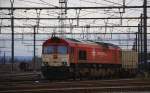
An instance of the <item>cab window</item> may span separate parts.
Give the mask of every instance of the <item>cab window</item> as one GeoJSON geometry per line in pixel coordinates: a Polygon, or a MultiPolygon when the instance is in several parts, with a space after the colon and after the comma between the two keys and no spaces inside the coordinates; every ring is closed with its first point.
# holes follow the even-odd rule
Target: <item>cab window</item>
{"type": "Polygon", "coordinates": [[[58,54],[67,54],[67,47],[65,46],[58,46],[57,49],[58,54]]]}
{"type": "Polygon", "coordinates": [[[50,54],[54,53],[54,47],[52,46],[46,46],[48,47],[44,47],[43,52],[45,54],[50,54]]]}

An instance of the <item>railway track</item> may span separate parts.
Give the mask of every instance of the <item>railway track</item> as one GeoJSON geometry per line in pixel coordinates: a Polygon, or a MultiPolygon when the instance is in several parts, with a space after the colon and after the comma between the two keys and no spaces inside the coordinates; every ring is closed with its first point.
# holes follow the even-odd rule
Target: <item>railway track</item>
{"type": "Polygon", "coordinates": [[[52,81],[54,82],[48,81],[39,81],[21,82],[19,83],[13,82],[2,84],[0,84],[0,93],[34,93],[68,93],[92,93],[107,92],[111,93],[112,92],[123,92],[136,91],[140,91],[144,92],[145,91],[149,91],[150,93],[150,80],[137,80],[130,79],[126,80],[102,80],[78,81],[52,81]]]}
{"type": "Polygon", "coordinates": [[[20,82],[24,81],[28,81],[39,80],[41,77],[40,78],[41,74],[40,72],[18,72],[20,73],[16,73],[2,74],[0,76],[0,82],[13,82],[22,81],[20,82]]]}

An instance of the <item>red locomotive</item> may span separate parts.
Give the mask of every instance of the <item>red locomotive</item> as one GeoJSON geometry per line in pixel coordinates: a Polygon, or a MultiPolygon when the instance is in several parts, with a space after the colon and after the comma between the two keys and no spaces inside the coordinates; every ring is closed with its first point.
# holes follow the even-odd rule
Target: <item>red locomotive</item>
{"type": "Polygon", "coordinates": [[[121,73],[122,69],[121,58],[121,50],[118,46],[108,43],[99,42],[87,41],[81,41],[73,39],[65,39],[56,37],[52,37],[44,42],[42,48],[43,46],[42,54],[42,58],[43,62],[42,67],[42,72],[44,76],[45,77],[49,79],[57,79],[72,78],[99,78],[114,77],[121,73]]]}

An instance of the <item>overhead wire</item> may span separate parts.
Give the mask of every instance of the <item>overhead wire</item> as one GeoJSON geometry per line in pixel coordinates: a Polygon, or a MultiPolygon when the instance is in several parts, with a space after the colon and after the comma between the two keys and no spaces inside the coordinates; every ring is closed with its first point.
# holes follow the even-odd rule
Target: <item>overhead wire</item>
{"type": "MultiPolygon", "coordinates": [[[[114,4],[119,4],[117,3],[111,2],[107,0],[103,0],[114,4]]],[[[86,15],[89,14],[93,14],[91,13],[87,13],[86,15]]],[[[114,14],[110,16],[115,16],[115,14],[114,14]]],[[[104,13],[104,14],[108,14],[106,13],[108,12],[104,13]]],[[[120,22],[122,23],[122,19],[120,22]]],[[[121,15],[120,15],[121,17],[123,16],[121,15]]],[[[95,2],[90,2],[93,3],[95,2]]],[[[87,0],[83,0],[85,1],[87,0]]],[[[119,5],[121,5],[120,3],[119,5]]],[[[108,15],[110,15],[109,13],[108,15]]],[[[84,16],[83,14],[82,16],[84,16]]],[[[83,11],[83,10],[82,9],[82,11],[83,11]]],[[[120,12],[119,11],[119,13],[120,13],[120,12]]]]}
{"type": "Polygon", "coordinates": [[[106,5],[108,4],[104,4],[93,1],[84,0],[80,0],[80,1],[90,3],[101,5],[106,5]]]}
{"type": "Polygon", "coordinates": [[[31,3],[38,4],[46,5],[48,4],[38,3],[40,2],[35,2],[28,0],[18,0],[21,1],[27,2],[31,4],[31,3]]]}
{"type": "MultiPolygon", "coordinates": [[[[108,4],[103,4],[99,2],[93,1],[83,0],[79,0],[81,1],[91,3],[103,5],[107,5],[108,4]]],[[[121,4],[107,0],[103,0],[103,1],[117,5],[123,5],[121,4]]]]}
{"type": "Polygon", "coordinates": [[[45,4],[50,5],[48,6],[59,7],[57,6],[52,4],[44,1],[43,0],[39,0],[45,4]]]}
{"type": "MultiPolygon", "coordinates": [[[[107,13],[105,13],[106,15],[107,13]]],[[[105,0],[106,1],[106,0],[105,0]]],[[[108,0],[107,0],[108,1],[108,0]]]]}
{"type": "MultiPolygon", "coordinates": [[[[38,4],[42,5],[46,5],[55,7],[59,7],[58,6],[48,3],[42,0],[40,0],[42,3],[30,1],[31,0],[20,0],[18,1],[22,1],[30,3],[38,4]]],[[[54,12],[58,14],[58,12],[54,11],[52,12],[54,12]]]]}
{"type": "MultiPolygon", "coordinates": [[[[22,14],[17,13],[18,16],[19,14],[22,18],[23,15],[25,18],[29,18],[28,17],[22,14]]],[[[30,20],[30,21],[35,23],[35,21],[34,20],[30,20]]],[[[40,22],[40,24],[47,25],[45,24],[40,22]]]]}
{"type": "Polygon", "coordinates": [[[114,4],[121,5],[123,5],[115,2],[113,2],[109,0],[103,0],[103,1],[114,4]]]}
{"type": "MultiPolygon", "coordinates": [[[[51,14],[45,13],[41,13],[41,15],[47,15],[55,17],[57,16],[51,14]]],[[[32,11],[30,11],[29,13],[28,11],[28,15],[30,12],[31,15],[35,15],[36,13],[32,11]]],[[[53,12],[53,11],[52,10],[52,12],[53,12]]]]}

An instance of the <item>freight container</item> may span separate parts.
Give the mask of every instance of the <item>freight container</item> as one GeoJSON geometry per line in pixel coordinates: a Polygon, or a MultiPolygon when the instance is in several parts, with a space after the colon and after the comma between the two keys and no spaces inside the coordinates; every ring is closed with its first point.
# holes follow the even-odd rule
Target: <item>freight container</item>
{"type": "Polygon", "coordinates": [[[121,54],[121,58],[122,68],[127,69],[137,69],[138,67],[138,53],[136,51],[130,50],[122,50],[121,54]]]}

